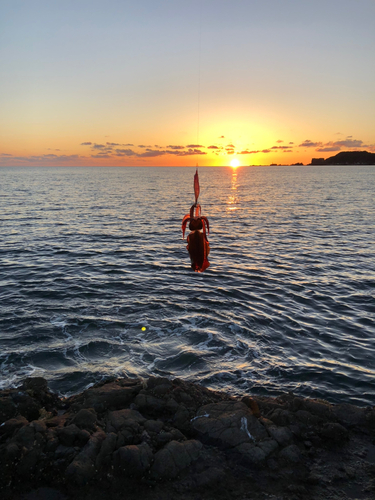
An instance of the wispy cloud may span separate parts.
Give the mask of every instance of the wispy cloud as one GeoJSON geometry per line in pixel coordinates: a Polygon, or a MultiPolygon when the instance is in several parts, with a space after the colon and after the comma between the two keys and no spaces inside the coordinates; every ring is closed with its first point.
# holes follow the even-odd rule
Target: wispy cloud
{"type": "Polygon", "coordinates": [[[310,140],[305,140],[304,142],[299,145],[299,147],[318,147],[322,145],[322,142],[314,142],[310,140]]]}

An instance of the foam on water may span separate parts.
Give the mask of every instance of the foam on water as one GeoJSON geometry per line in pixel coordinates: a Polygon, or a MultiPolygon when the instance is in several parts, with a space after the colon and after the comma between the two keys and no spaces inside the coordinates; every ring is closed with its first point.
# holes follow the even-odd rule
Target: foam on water
{"type": "Polygon", "coordinates": [[[53,390],[70,395],[110,376],[146,376],[152,374],[183,378],[235,393],[250,392],[273,394],[291,390],[299,394],[366,405],[375,403],[374,375],[375,335],[375,247],[373,238],[375,167],[280,167],[274,168],[200,169],[202,208],[210,220],[211,266],[204,274],[192,274],[180,229],[181,219],[191,205],[193,169],[0,168],[0,208],[2,215],[0,251],[0,350],[1,388],[17,385],[26,376],[42,375],[48,379],[53,390]]]}

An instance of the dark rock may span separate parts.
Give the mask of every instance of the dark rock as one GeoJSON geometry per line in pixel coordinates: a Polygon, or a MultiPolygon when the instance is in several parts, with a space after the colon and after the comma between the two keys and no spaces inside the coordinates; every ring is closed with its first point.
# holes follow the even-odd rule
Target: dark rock
{"type": "Polygon", "coordinates": [[[108,383],[104,385],[88,389],[78,396],[73,396],[68,402],[84,408],[93,408],[98,414],[110,410],[118,410],[127,407],[142,388],[140,380],[136,379],[121,379],[121,380],[108,383]]]}
{"type": "Polygon", "coordinates": [[[342,425],[349,427],[366,427],[367,422],[366,415],[366,410],[349,404],[340,404],[342,405],[332,406],[332,413],[342,425]]]}
{"type": "Polygon", "coordinates": [[[300,462],[302,456],[300,450],[297,445],[292,444],[286,447],[279,453],[279,457],[284,459],[291,463],[296,463],[300,462]]]}
{"type": "Polygon", "coordinates": [[[30,423],[31,427],[33,427],[36,433],[40,433],[43,434],[47,432],[47,428],[46,423],[42,420],[35,420],[30,423]]]}
{"type": "Polygon", "coordinates": [[[182,443],[175,441],[169,443],[155,454],[155,458],[151,470],[152,477],[159,479],[170,479],[175,477],[183,470],[199,458],[200,453],[202,449],[202,444],[198,441],[194,440],[190,440],[182,443]]]}
{"type": "Polygon", "coordinates": [[[149,432],[158,433],[162,430],[164,423],[159,420],[147,420],[144,424],[144,428],[149,432]]]}
{"type": "Polygon", "coordinates": [[[289,428],[287,427],[281,427],[271,426],[267,428],[269,434],[280,446],[284,447],[290,444],[293,440],[293,435],[289,428]]]}
{"type": "Polygon", "coordinates": [[[17,409],[17,413],[18,413],[25,417],[28,421],[37,420],[40,416],[39,412],[42,407],[41,404],[25,392],[19,391],[12,393],[12,399],[15,404],[17,409]]]}
{"type": "Polygon", "coordinates": [[[99,453],[102,443],[106,437],[105,433],[98,431],[91,436],[89,441],[78,455],[74,459],[68,467],[65,473],[66,477],[72,480],[76,484],[82,486],[88,482],[95,474],[96,470],[95,465],[96,458],[99,453]]]}
{"type": "Polygon", "coordinates": [[[110,463],[112,458],[112,455],[116,448],[117,436],[115,433],[109,433],[106,437],[102,444],[100,451],[96,459],[95,464],[97,468],[99,468],[110,463]]]}
{"type": "Polygon", "coordinates": [[[211,442],[216,443],[225,448],[235,447],[246,442],[255,442],[268,437],[267,433],[265,429],[244,403],[235,401],[225,401],[204,406],[198,410],[197,416],[193,419],[191,424],[198,436],[211,442]]]}
{"type": "Polygon", "coordinates": [[[57,447],[54,451],[55,458],[60,459],[62,459],[68,462],[70,462],[77,453],[77,452],[74,447],[70,446],[65,446],[60,444],[57,447]]]}
{"type": "Polygon", "coordinates": [[[170,392],[172,385],[173,384],[170,383],[166,384],[162,384],[158,385],[153,389],[153,393],[157,396],[163,396],[170,392]]]}
{"type": "Polygon", "coordinates": [[[188,410],[183,406],[179,406],[173,418],[173,424],[178,428],[186,430],[190,428],[190,414],[188,410]]]}
{"type": "Polygon", "coordinates": [[[323,437],[333,441],[337,443],[339,443],[348,438],[348,433],[347,429],[340,424],[338,423],[326,423],[322,428],[320,431],[320,435],[323,437]]]}
{"type": "Polygon", "coordinates": [[[235,448],[235,452],[239,454],[242,461],[248,464],[258,466],[264,463],[266,458],[266,454],[261,448],[254,444],[248,443],[243,443],[235,448]]]}
{"type": "Polygon", "coordinates": [[[29,423],[26,418],[20,415],[16,417],[8,420],[3,423],[0,427],[0,436],[4,435],[10,437],[14,434],[15,431],[28,424],[29,423]]]}
{"type": "Polygon", "coordinates": [[[170,432],[161,431],[157,436],[156,438],[156,442],[158,446],[162,446],[169,442],[173,440],[173,434],[170,432]]]}
{"type": "Polygon", "coordinates": [[[23,496],[22,500],[69,500],[64,494],[57,490],[52,488],[46,487],[42,487],[37,489],[30,492],[23,496]]]}
{"type": "Polygon", "coordinates": [[[11,442],[6,446],[5,450],[6,456],[6,462],[13,462],[14,460],[15,459],[20,457],[21,453],[21,449],[15,442],[11,442]]]}
{"type": "Polygon", "coordinates": [[[290,412],[290,411],[279,408],[275,408],[268,416],[268,418],[275,424],[279,426],[283,426],[290,425],[295,419],[294,415],[290,412]]]}
{"type": "Polygon", "coordinates": [[[90,434],[87,430],[83,429],[81,431],[80,429],[76,437],[76,444],[81,447],[85,445],[88,441],[90,438],[90,434]]]}
{"type": "Polygon", "coordinates": [[[29,425],[28,425],[19,429],[15,436],[15,439],[18,444],[29,449],[33,446],[35,438],[35,429],[29,425]]]}
{"type": "Polygon", "coordinates": [[[76,425],[77,427],[81,429],[85,429],[91,431],[95,429],[95,425],[97,421],[97,416],[95,410],[92,408],[88,408],[86,409],[82,409],[76,414],[72,420],[72,423],[76,425]]]}
{"type": "Polygon", "coordinates": [[[64,427],[58,431],[58,438],[62,445],[69,447],[73,446],[77,439],[79,432],[80,434],[80,429],[74,424],[72,424],[65,427],[64,427]]]}
{"type": "Polygon", "coordinates": [[[272,439],[268,439],[261,441],[258,443],[258,447],[265,453],[266,457],[267,457],[277,450],[279,447],[278,442],[272,439]]]}
{"type": "Polygon", "coordinates": [[[15,404],[12,399],[8,396],[4,396],[6,397],[0,397],[0,424],[10,419],[11,419],[17,415],[17,408],[15,404]]]}
{"type": "Polygon", "coordinates": [[[179,483],[179,489],[187,491],[193,490],[199,488],[210,486],[210,485],[215,486],[221,483],[224,479],[224,473],[223,469],[213,466],[208,468],[201,472],[194,474],[189,474],[189,476],[179,483]]]}
{"type": "Polygon", "coordinates": [[[149,415],[157,415],[164,411],[166,407],[166,401],[162,399],[146,394],[138,394],[134,401],[136,406],[140,411],[145,413],[149,415]]]}
{"type": "Polygon", "coordinates": [[[304,410],[299,410],[295,412],[295,416],[297,417],[299,421],[307,425],[318,425],[322,422],[321,418],[315,415],[314,415],[308,411],[304,410]]]}
{"type": "Polygon", "coordinates": [[[126,428],[130,430],[134,433],[138,432],[140,428],[140,424],[146,423],[146,420],[138,411],[129,409],[122,409],[124,410],[113,411],[109,413],[107,427],[107,432],[118,432],[126,428]]]}
{"type": "Polygon", "coordinates": [[[113,454],[115,470],[118,474],[122,474],[129,476],[142,477],[149,468],[153,458],[152,450],[146,442],[139,445],[132,445],[121,447],[113,454]]]}
{"type": "Polygon", "coordinates": [[[154,377],[152,376],[147,379],[146,383],[146,387],[154,392],[159,388],[160,391],[160,387],[164,388],[168,388],[168,390],[172,389],[173,388],[173,384],[172,383],[169,379],[162,377],[154,377]]]}
{"type": "Polygon", "coordinates": [[[17,475],[23,478],[28,476],[35,471],[40,454],[40,450],[37,448],[32,448],[21,458],[17,465],[16,471],[17,475]]]}
{"type": "Polygon", "coordinates": [[[22,389],[32,391],[34,395],[37,395],[42,394],[49,391],[48,386],[47,380],[42,377],[29,377],[24,380],[24,381],[22,385],[22,389]]]}
{"type": "Polygon", "coordinates": [[[312,400],[304,400],[304,401],[303,405],[305,409],[314,415],[316,415],[324,419],[328,419],[330,420],[334,419],[334,415],[332,413],[331,406],[328,402],[312,400]]]}
{"type": "Polygon", "coordinates": [[[259,418],[261,415],[259,407],[257,402],[252,398],[248,396],[246,396],[241,399],[241,400],[252,412],[255,417],[259,418]]]}

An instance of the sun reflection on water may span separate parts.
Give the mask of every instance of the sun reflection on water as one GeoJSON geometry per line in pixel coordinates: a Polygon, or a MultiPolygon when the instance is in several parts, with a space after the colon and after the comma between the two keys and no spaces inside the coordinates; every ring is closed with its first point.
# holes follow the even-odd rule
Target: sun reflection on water
{"type": "Polygon", "coordinates": [[[237,192],[237,186],[238,188],[237,179],[237,172],[236,168],[233,168],[231,180],[231,193],[228,199],[228,210],[236,210],[240,207],[237,206],[239,201],[238,199],[237,192]]]}

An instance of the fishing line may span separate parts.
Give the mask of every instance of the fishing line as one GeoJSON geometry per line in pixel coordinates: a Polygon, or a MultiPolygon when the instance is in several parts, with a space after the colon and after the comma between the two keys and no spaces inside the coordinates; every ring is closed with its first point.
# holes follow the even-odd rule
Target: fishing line
{"type": "MultiPolygon", "coordinates": [[[[198,100],[197,107],[197,146],[199,146],[200,124],[200,100],[201,78],[201,51],[202,29],[202,8],[203,0],[201,0],[199,4],[199,22],[198,45],[198,93],[197,100],[198,100]]],[[[197,161],[196,166],[198,170],[198,163],[197,161]]]]}

